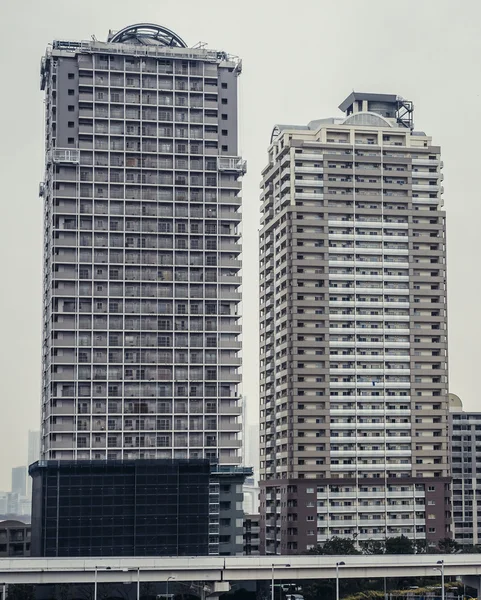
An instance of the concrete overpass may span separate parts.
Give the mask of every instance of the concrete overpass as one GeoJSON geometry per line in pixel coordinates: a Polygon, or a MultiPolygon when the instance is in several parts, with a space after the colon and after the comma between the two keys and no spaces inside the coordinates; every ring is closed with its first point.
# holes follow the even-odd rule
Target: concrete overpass
{"type": "MultiPolygon", "coordinates": [[[[276,580],[328,579],[336,577],[336,563],[345,563],[339,567],[339,578],[365,578],[432,577],[436,575],[432,568],[439,568],[438,561],[444,561],[444,572],[446,576],[470,576],[471,585],[481,580],[481,554],[417,554],[419,555],[326,556],[199,557],[87,558],[0,558],[0,584],[28,583],[43,584],[78,583],[128,583],[177,581],[226,582],[271,580],[273,573],[276,580]]],[[[219,591],[223,586],[218,584],[219,591]]]]}

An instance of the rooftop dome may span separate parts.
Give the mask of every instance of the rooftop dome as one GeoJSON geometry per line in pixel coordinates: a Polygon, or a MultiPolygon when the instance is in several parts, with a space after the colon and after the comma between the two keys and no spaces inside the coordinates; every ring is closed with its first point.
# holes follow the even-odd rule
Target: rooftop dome
{"type": "Polygon", "coordinates": [[[348,125],[370,126],[375,127],[392,127],[393,125],[387,119],[380,115],[372,112],[365,111],[352,114],[344,120],[343,124],[348,125]]]}
{"type": "Polygon", "coordinates": [[[161,46],[182,48],[186,48],[187,44],[176,34],[172,31],[162,26],[148,23],[139,23],[141,24],[130,25],[119,31],[114,33],[110,33],[108,41],[112,43],[121,43],[148,46],[161,46]]]}

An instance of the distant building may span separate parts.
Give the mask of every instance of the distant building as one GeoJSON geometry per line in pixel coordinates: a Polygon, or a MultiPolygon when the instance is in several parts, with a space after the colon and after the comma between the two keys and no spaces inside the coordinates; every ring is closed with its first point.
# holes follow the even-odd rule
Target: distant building
{"type": "Polygon", "coordinates": [[[260,555],[260,514],[246,514],[244,518],[243,535],[243,541],[244,555],[260,555]]]}
{"type": "Polygon", "coordinates": [[[20,496],[26,496],[27,470],[27,466],[21,466],[12,468],[12,476],[11,491],[18,494],[20,496]]]}
{"type": "MultiPolygon", "coordinates": [[[[28,435],[28,465],[32,464],[40,459],[40,431],[29,430],[28,435]]],[[[32,482],[30,477],[27,477],[27,497],[31,500],[31,494],[32,482]]]]}
{"type": "Polygon", "coordinates": [[[253,468],[254,472],[254,479],[256,483],[259,481],[259,424],[245,424],[244,455],[244,464],[253,468]]]}
{"type": "Polygon", "coordinates": [[[6,515],[13,515],[18,516],[20,509],[20,495],[15,492],[10,492],[6,494],[6,515]]]}
{"type": "Polygon", "coordinates": [[[32,504],[30,495],[26,497],[19,497],[18,502],[18,507],[17,516],[27,517],[27,515],[30,519],[31,513],[31,504],[32,504]]]}
{"type": "Polygon", "coordinates": [[[29,469],[33,479],[32,556],[59,557],[88,556],[200,556],[218,553],[218,537],[209,538],[209,512],[218,518],[219,496],[215,496],[215,502],[210,503],[210,466],[208,460],[137,460],[127,461],[44,461],[33,464],[29,469]]]}
{"type": "Polygon", "coordinates": [[[7,493],[5,492],[0,492],[0,515],[6,515],[7,513],[7,493]]]}
{"type": "Polygon", "coordinates": [[[476,545],[481,543],[481,523],[477,513],[481,510],[481,500],[479,496],[479,489],[481,485],[481,475],[478,471],[481,464],[481,412],[465,412],[460,398],[454,394],[449,394],[450,408],[450,423],[451,457],[453,483],[452,487],[453,517],[452,531],[454,539],[462,545],[476,545]]]}
{"type": "Polygon", "coordinates": [[[244,497],[243,504],[244,512],[247,514],[254,514],[259,512],[259,495],[260,489],[256,482],[254,477],[246,478],[243,488],[244,497]]]}
{"type": "Polygon", "coordinates": [[[17,520],[5,520],[0,522],[0,557],[13,557],[30,556],[31,525],[17,520]]]}
{"type": "Polygon", "coordinates": [[[40,431],[34,430],[29,430],[28,435],[28,465],[32,464],[40,459],[40,431]]]}

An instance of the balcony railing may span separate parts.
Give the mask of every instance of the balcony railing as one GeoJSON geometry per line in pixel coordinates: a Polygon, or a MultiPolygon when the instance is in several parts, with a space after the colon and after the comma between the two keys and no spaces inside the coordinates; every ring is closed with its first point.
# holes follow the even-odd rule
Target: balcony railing
{"type": "Polygon", "coordinates": [[[246,174],[246,161],[239,157],[218,156],[218,171],[233,171],[242,174],[246,174]]]}
{"type": "Polygon", "coordinates": [[[80,157],[80,149],[62,149],[58,148],[51,151],[51,159],[53,163],[67,163],[78,164],[80,157]]]}

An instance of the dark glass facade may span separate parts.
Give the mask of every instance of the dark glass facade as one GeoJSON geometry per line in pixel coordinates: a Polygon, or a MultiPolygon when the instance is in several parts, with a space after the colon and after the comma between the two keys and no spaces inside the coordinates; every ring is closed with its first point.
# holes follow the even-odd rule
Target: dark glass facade
{"type": "Polygon", "coordinates": [[[29,468],[33,481],[32,530],[32,556],[59,557],[82,556],[157,556],[208,555],[210,465],[208,460],[64,461],[49,461],[36,462],[29,468]]]}

